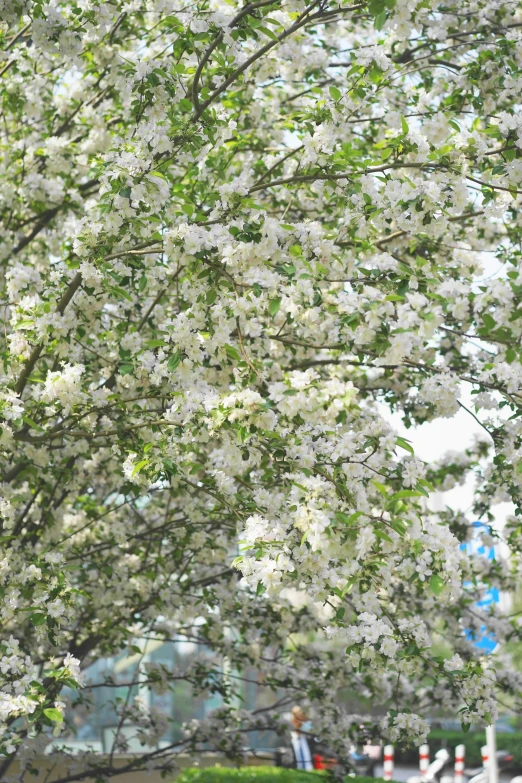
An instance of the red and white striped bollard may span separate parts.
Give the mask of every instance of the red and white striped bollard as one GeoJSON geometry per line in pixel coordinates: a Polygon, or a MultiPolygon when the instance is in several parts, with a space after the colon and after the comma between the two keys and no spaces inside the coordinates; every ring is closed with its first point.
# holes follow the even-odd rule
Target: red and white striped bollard
{"type": "Polygon", "coordinates": [[[383,751],[383,779],[388,781],[392,780],[393,776],[394,764],[394,745],[385,745],[383,751]]]}
{"type": "Polygon", "coordinates": [[[421,779],[424,780],[426,779],[426,775],[429,765],[429,745],[425,744],[419,747],[419,767],[421,779]]]}
{"type": "Polygon", "coordinates": [[[463,783],[464,778],[465,756],[465,745],[460,745],[456,746],[455,751],[454,779],[454,783],[463,783]]]}

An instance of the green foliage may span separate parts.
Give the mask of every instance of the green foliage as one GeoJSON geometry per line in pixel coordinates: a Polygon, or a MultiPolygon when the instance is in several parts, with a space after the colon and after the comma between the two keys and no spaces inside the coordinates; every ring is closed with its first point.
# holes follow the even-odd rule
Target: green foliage
{"type": "MultiPolygon", "coordinates": [[[[311,772],[277,767],[264,766],[233,768],[215,766],[206,768],[191,768],[184,770],[176,780],[176,783],[227,783],[253,781],[257,783],[298,783],[310,783],[313,779],[325,774],[318,771],[311,772]]],[[[345,783],[382,783],[380,778],[357,776],[352,777],[346,776],[345,783]]]]}
{"type": "Polygon", "coordinates": [[[319,774],[318,772],[311,773],[302,771],[277,767],[262,766],[258,767],[230,768],[216,766],[203,769],[191,768],[186,770],[176,779],[176,783],[228,783],[228,781],[237,781],[241,783],[248,781],[256,781],[256,783],[271,783],[275,780],[279,783],[306,783],[319,774]]]}

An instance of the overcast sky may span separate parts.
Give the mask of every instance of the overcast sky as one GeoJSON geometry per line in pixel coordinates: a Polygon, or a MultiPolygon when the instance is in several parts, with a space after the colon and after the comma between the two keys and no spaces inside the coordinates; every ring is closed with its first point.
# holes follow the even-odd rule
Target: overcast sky
{"type": "MultiPolygon", "coordinates": [[[[456,415],[446,419],[441,418],[406,430],[399,414],[392,414],[387,410],[382,412],[397,431],[411,442],[417,457],[428,462],[433,462],[449,451],[461,451],[470,446],[477,435],[482,441],[488,438],[487,434],[469,413],[461,409],[456,415]]],[[[469,522],[475,521],[470,510],[473,498],[473,482],[469,481],[463,486],[458,486],[447,493],[437,493],[434,508],[440,508],[446,505],[468,513],[469,522]]],[[[497,529],[501,530],[505,522],[506,516],[514,511],[511,503],[502,503],[493,507],[497,529]]],[[[470,393],[471,385],[463,382],[461,402],[473,411],[473,399],[470,393]]]]}

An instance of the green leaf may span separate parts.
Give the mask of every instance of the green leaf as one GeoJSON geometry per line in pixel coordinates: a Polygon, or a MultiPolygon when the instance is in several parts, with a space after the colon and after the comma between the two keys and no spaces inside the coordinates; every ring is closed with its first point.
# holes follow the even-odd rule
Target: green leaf
{"type": "Polygon", "coordinates": [[[385,9],[378,14],[377,15],[374,20],[374,25],[375,29],[379,31],[383,28],[387,18],[387,15],[385,9]]]}
{"type": "Polygon", "coordinates": [[[429,493],[419,482],[416,486],[416,490],[422,495],[428,498],[429,498],[429,493]]]}
{"type": "Polygon", "coordinates": [[[78,588],[71,588],[70,591],[72,593],[81,595],[87,598],[91,598],[90,594],[83,590],[78,588]]]}
{"type": "Polygon", "coordinates": [[[375,536],[379,539],[383,539],[391,543],[393,543],[392,539],[388,534],[383,531],[379,529],[374,529],[375,536]]]}
{"type": "Polygon", "coordinates": [[[432,574],[430,581],[430,588],[436,595],[440,595],[444,587],[444,582],[442,578],[437,574],[432,574]]]}
{"type": "Polygon", "coordinates": [[[179,351],[177,351],[171,355],[168,361],[167,366],[169,372],[174,372],[179,364],[181,359],[181,355],[179,351]]]}
{"type": "Polygon", "coordinates": [[[131,302],[133,301],[132,296],[126,291],[120,287],[114,286],[116,287],[111,288],[111,290],[118,294],[120,296],[131,302]]]}
{"type": "Polygon", "coordinates": [[[206,295],[206,302],[209,306],[210,305],[214,304],[217,298],[217,293],[216,289],[212,288],[213,289],[209,289],[206,295]]]}
{"type": "Polygon", "coordinates": [[[261,31],[271,39],[275,41],[279,40],[275,33],[264,26],[263,25],[259,25],[257,29],[261,31]]]}
{"type": "Polygon", "coordinates": [[[355,512],[349,515],[344,512],[340,511],[336,511],[334,514],[335,519],[339,522],[343,524],[350,525],[354,522],[361,516],[363,512],[355,512]]]}
{"type": "Polygon", "coordinates": [[[355,584],[357,577],[353,574],[349,579],[346,585],[343,589],[341,595],[344,598],[352,589],[355,584]]]}
{"type": "Polygon", "coordinates": [[[394,531],[398,533],[402,538],[407,530],[407,526],[403,520],[399,519],[395,519],[390,522],[390,525],[394,531]]]}
{"type": "Polygon", "coordinates": [[[145,466],[149,464],[149,460],[148,459],[144,459],[137,463],[134,468],[132,472],[132,476],[133,476],[140,472],[145,466]]]}
{"type": "Polygon", "coordinates": [[[39,425],[31,418],[27,415],[26,414],[22,414],[22,418],[24,422],[30,426],[32,428],[38,431],[43,431],[43,428],[39,425]]]}
{"type": "Polygon", "coordinates": [[[146,346],[149,348],[163,347],[167,344],[164,340],[160,339],[152,339],[146,341],[146,346]]]}
{"type": "Polygon", "coordinates": [[[393,148],[387,148],[382,150],[381,155],[381,160],[385,161],[386,160],[391,156],[393,152],[393,148]]]}
{"type": "Polygon", "coordinates": [[[408,124],[403,116],[401,114],[401,124],[402,132],[404,135],[408,134],[409,130],[409,128],[408,124]]]}
{"type": "Polygon", "coordinates": [[[32,615],[31,614],[30,619],[31,621],[34,626],[40,626],[46,623],[46,615],[42,613],[36,613],[32,615]]]}
{"type": "Polygon", "coordinates": [[[329,87],[329,92],[331,97],[336,101],[341,100],[339,99],[343,96],[340,90],[336,87],[332,85],[332,86],[329,87]]]}
{"type": "Polygon", "coordinates": [[[169,475],[175,475],[179,472],[178,471],[176,464],[166,457],[163,461],[163,465],[165,472],[169,475]]]}
{"type": "Polygon", "coordinates": [[[237,349],[232,346],[228,344],[225,344],[224,348],[228,356],[233,359],[240,362],[241,358],[240,354],[237,350],[237,349]]]}
{"type": "Polygon", "coordinates": [[[269,306],[269,312],[272,317],[276,315],[280,308],[281,304],[281,297],[278,297],[271,300],[270,299],[269,306]]]}
{"type": "Polygon", "coordinates": [[[414,450],[410,443],[405,439],[401,437],[397,437],[396,440],[396,444],[407,451],[411,454],[414,455],[414,450]]]}
{"type": "Polygon", "coordinates": [[[495,328],[496,324],[495,320],[494,319],[491,315],[487,314],[483,314],[482,316],[482,320],[485,326],[488,330],[491,330],[495,328]]]}
{"type": "Polygon", "coordinates": [[[373,485],[375,486],[380,493],[386,497],[388,492],[388,491],[385,485],[376,480],[372,480],[373,485]]]}
{"type": "Polygon", "coordinates": [[[56,708],[47,708],[43,710],[44,715],[50,720],[56,723],[63,723],[63,716],[61,712],[56,708]]]}
{"type": "Polygon", "coordinates": [[[393,501],[399,499],[417,497],[421,496],[425,493],[415,490],[409,490],[405,489],[399,491],[393,495],[390,499],[393,501]]]}

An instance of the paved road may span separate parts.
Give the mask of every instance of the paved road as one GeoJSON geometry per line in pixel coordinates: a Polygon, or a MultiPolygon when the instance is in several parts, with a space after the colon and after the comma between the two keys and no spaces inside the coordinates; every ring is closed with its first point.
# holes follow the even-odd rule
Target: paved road
{"type": "MultiPolygon", "coordinates": [[[[401,783],[405,783],[408,778],[414,775],[418,774],[418,769],[412,766],[406,766],[396,765],[394,768],[393,780],[401,783]]],[[[375,769],[375,777],[382,777],[383,771],[382,766],[378,765],[375,769]]]]}

